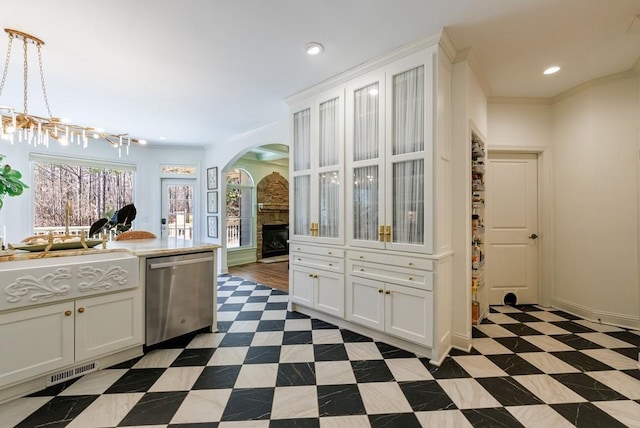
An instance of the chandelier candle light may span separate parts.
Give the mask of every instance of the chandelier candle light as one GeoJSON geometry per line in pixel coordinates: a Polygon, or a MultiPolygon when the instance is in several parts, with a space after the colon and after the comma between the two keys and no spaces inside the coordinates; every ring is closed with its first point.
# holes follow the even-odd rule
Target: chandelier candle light
{"type": "Polygon", "coordinates": [[[26,33],[11,29],[5,29],[9,39],[6,59],[0,85],[0,98],[4,87],[9,66],[13,41],[17,39],[23,42],[24,61],[23,68],[23,97],[24,103],[22,112],[18,112],[12,107],[0,105],[0,115],[1,119],[0,140],[5,140],[13,144],[17,141],[31,145],[49,147],[50,140],[56,140],[60,145],[78,144],[86,148],[90,139],[105,141],[118,150],[119,157],[124,147],[127,156],[132,143],[144,145],[147,141],[132,138],[127,134],[113,134],[105,132],[102,129],[71,124],[52,115],[48,100],[44,78],[41,51],[44,41],[26,33]],[[35,45],[37,49],[40,77],[45,105],[49,116],[48,118],[28,114],[28,64],[27,57],[29,44],[35,45]]]}

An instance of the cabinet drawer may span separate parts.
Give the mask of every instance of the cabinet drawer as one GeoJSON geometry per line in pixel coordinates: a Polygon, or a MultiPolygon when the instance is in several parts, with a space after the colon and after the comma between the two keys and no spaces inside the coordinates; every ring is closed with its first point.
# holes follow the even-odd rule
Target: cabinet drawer
{"type": "Polygon", "coordinates": [[[330,248],[326,247],[320,247],[295,243],[290,243],[290,251],[293,252],[298,253],[298,252],[316,255],[322,256],[333,257],[337,257],[343,259],[345,256],[345,251],[341,249],[330,248]]]}
{"type": "Polygon", "coordinates": [[[425,290],[431,291],[433,286],[433,273],[428,271],[416,269],[405,268],[378,264],[365,262],[361,262],[348,260],[348,270],[351,275],[402,285],[425,290]]]}
{"type": "Polygon", "coordinates": [[[433,261],[432,260],[402,255],[380,254],[367,252],[353,251],[348,251],[348,258],[353,260],[355,262],[365,262],[388,265],[413,269],[418,269],[432,271],[434,267],[433,261]]]}
{"type": "Polygon", "coordinates": [[[321,269],[331,271],[338,273],[344,273],[344,260],[339,258],[327,257],[295,252],[296,253],[291,253],[290,262],[294,265],[321,269]]]}

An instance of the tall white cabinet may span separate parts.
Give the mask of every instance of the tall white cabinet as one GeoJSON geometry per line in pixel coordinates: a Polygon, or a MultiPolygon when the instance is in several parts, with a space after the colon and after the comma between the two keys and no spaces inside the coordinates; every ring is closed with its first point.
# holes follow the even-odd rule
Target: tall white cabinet
{"type": "Polygon", "coordinates": [[[429,357],[438,365],[451,346],[451,222],[451,179],[450,158],[451,62],[454,52],[443,34],[402,49],[337,76],[290,98],[292,147],[290,173],[291,180],[290,289],[292,308],[347,327],[429,357]]]}

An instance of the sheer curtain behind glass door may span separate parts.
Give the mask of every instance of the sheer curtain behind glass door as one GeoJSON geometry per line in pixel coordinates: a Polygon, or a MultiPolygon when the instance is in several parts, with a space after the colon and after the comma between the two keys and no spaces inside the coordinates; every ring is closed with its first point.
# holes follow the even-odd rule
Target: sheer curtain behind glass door
{"type": "MultiPolygon", "coordinates": [[[[310,170],[311,118],[311,109],[306,109],[294,114],[293,133],[294,156],[293,163],[293,172],[310,170]]],[[[310,174],[298,175],[293,177],[294,185],[294,200],[295,202],[293,223],[293,233],[296,235],[309,235],[311,223],[310,218],[310,174]]]]}
{"type": "MultiPolygon", "coordinates": [[[[335,238],[339,237],[339,212],[340,180],[339,171],[333,170],[320,173],[319,178],[319,236],[335,238]]],[[[319,109],[319,168],[339,165],[339,118],[340,112],[339,99],[335,98],[320,104],[319,109]]]]}
{"type": "MultiPolygon", "coordinates": [[[[424,151],[424,67],[421,66],[393,76],[393,140],[392,155],[400,155],[424,151]]],[[[422,244],[424,240],[424,158],[393,163],[393,242],[415,244],[422,244]]]]}

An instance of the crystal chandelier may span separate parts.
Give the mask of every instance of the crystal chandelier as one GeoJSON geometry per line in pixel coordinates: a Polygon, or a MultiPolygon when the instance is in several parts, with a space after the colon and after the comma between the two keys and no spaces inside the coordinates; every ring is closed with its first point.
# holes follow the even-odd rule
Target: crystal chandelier
{"type": "Polygon", "coordinates": [[[105,141],[118,150],[119,157],[123,149],[127,155],[132,144],[146,144],[145,140],[131,138],[128,134],[116,134],[108,133],[99,128],[88,127],[72,124],[65,120],[53,117],[48,100],[44,78],[41,49],[45,42],[29,34],[11,29],[5,29],[9,39],[6,59],[0,85],[0,98],[4,87],[8,71],[14,39],[22,40],[24,57],[23,68],[23,112],[18,112],[12,107],[0,105],[0,115],[1,119],[0,140],[9,141],[12,145],[16,142],[23,143],[36,147],[40,146],[49,147],[50,142],[55,141],[64,146],[76,144],[86,148],[90,139],[105,141]],[[37,50],[40,78],[45,105],[49,116],[48,118],[36,116],[28,113],[28,44],[36,45],[37,50]]]}

